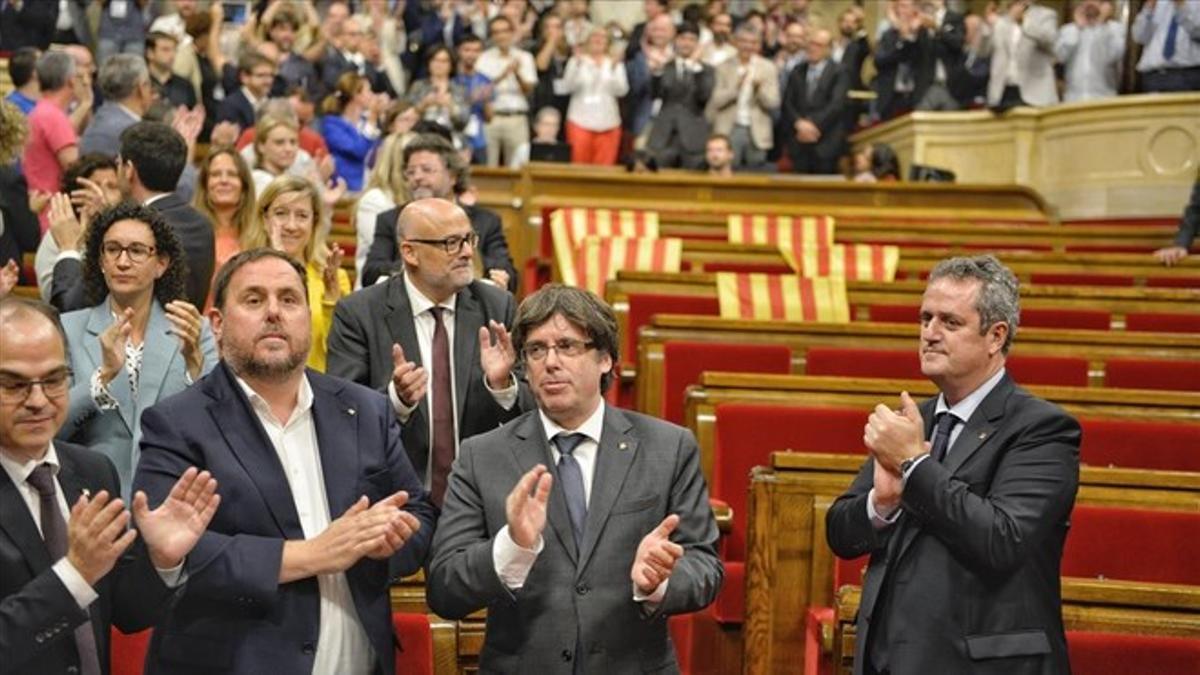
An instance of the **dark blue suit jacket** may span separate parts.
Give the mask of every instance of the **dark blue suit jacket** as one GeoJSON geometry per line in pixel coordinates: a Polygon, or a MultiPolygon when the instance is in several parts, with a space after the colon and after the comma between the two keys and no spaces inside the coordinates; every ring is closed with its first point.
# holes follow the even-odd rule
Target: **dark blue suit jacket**
{"type": "MultiPolygon", "coordinates": [[[[187,559],[187,588],[155,632],[147,661],[146,673],[299,673],[312,671],[319,623],[319,591],[316,577],[284,584],[278,581],[284,541],[305,538],[282,464],[233,374],[223,362],[214,371],[183,392],[143,412],[142,454],[134,481],[135,488],[146,491],[152,504],[159,503],[188,465],[206,469],[217,479],[222,503],[207,531],[187,559]]],[[[407,509],[421,521],[421,530],[389,561],[362,560],[346,571],[358,616],[378,657],[377,671],[390,675],[394,669],[389,580],[418,570],[427,555],[437,515],[402,447],[400,428],[385,396],[353,383],[307,370],[314,396],[312,409],[331,519],[340,516],[363,494],[373,503],[401,489],[411,494],[407,509]]]]}

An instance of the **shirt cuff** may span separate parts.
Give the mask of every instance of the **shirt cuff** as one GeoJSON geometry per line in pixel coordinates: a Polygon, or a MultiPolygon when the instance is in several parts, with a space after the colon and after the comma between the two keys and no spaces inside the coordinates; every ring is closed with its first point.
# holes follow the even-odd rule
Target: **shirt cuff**
{"type": "Polygon", "coordinates": [[[884,515],[877,511],[874,504],[875,494],[875,490],[873,487],[868,494],[867,505],[867,512],[869,520],[876,529],[883,529],[895,523],[902,511],[898,505],[884,515]]]}
{"type": "Polygon", "coordinates": [[[98,409],[103,411],[108,410],[116,410],[119,406],[119,402],[112,396],[108,386],[101,381],[100,369],[98,367],[93,373],[90,382],[90,391],[93,402],[98,409]]]}
{"type": "Polygon", "coordinates": [[[636,583],[633,583],[633,601],[645,604],[647,610],[652,611],[657,608],[657,605],[661,603],[665,595],[669,581],[668,577],[651,593],[647,595],[642,594],[638,588],[636,583]]]}
{"type": "Polygon", "coordinates": [[[519,546],[512,538],[506,524],[497,534],[494,539],[492,555],[494,568],[499,578],[509,590],[518,590],[522,588],[529,573],[538,556],[544,547],[544,541],[540,534],[534,548],[529,549],[519,546]]]}
{"type": "Polygon", "coordinates": [[[60,251],[54,260],[55,264],[60,261],[68,259],[82,260],[80,252],[74,249],[60,251]]]}
{"type": "Polygon", "coordinates": [[[416,404],[410,406],[406,404],[400,399],[396,390],[394,381],[390,381],[388,387],[388,396],[398,420],[403,424],[407,422],[412,413],[417,408],[416,404]]]}
{"type": "Polygon", "coordinates": [[[170,589],[177,588],[187,581],[187,576],[185,568],[186,558],[177,565],[171,568],[164,569],[155,567],[156,571],[166,587],[170,589]]]}
{"type": "Polygon", "coordinates": [[[486,373],[483,377],[483,381],[485,388],[493,397],[496,402],[505,410],[511,410],[515,403],[518,397],[518,384],[515,375],[510,373],[508,386],[499,390],[492,389],[488,383],[486,373]]]}
{"type": "Polygon", "coordinates": [[[53,565],[52,569],[62,582],[76,602],[81,610],[86,610],[98,597],[97,592],[91,587],[68,559],[64,557],[53,565]]]}
{"type": "Polygon", "coordinates": [[[930,457],[929,452],[916,458],[910,465],[907,470],[902,473],[902,480],[905,486],[906,486],[909,477],[915,470],[917,466],[930,457]]]}

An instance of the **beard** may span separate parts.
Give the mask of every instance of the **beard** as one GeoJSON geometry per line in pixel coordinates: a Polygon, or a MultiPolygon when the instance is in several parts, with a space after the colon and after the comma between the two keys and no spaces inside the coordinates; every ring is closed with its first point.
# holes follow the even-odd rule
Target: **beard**
{"type": "MultiPolygon", "coordinates": [[[[283,332],[282,327],[277,324],[266,324],[255,338],[249,349],[239,343],[226,343],[221,345],[223,358],[235,373],[243,377],[273,382],[282,381],[303,367],[307,360],[311,340],[305,342],[283,355],[273,354],[264,358],[257,356],[253,345],[266,334],[283,332]]],[[[288,344],[293,345],[289,337],[288,344]]]]}

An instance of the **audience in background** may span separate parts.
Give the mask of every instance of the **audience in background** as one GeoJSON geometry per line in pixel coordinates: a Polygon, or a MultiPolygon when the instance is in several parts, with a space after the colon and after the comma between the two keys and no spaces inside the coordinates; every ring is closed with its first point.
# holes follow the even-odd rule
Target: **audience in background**
{"type": "MultiPolygon", "coordinates": [[[[217,270],[232,256],[246,248],[247,238],[257,216],[253,176],[248,164],[236,150],[228,146],[213,148],[200,165],[199,179],[193,206],[213,224],[214,250],[214,279],[217,270]]],[[[212,296],[211,288],[204,309],[211,307],[212,296]]]]}
{"type": "Polygon", "coordinates": [[[121,194],[117,176],[115,159],[104,153],[95,153],[82,156],[64,171],[60,192],[50,197],[49,216],[49,228],[37,247],[35,258],[35,270],[42,300],[51,302],[53,290],[53,270],[59,260],[65,257],[79,259],[82,238],[91,220],[106,206],[120,201],[121,194]]]}
{"type": "Polygon", "coordinates": [[[568,61],[562,84],[563,91],[571,95],[567,113],[566,138],[571,147],[573,163],[586,164],[612,165],[616,163],[620,149],[621,133],[621,121],[618,99],[629,90],[624,64],[614,59],[609,53],[611,45],[607,30],[596,26],[590,32],[580,52],[568,61]]]}
{"type": "Polygon", "coordinates": [[[296,163],[299,150],[299,137],[297,123],[294,117],[287,115],[268,115],[261,116],[256,125],[253,145],[256,162],[252,170],[254,191],[255,196],[261,195],[266,186],[277,177],[291,172],[292,166],[296,163]]]}
{"type": "Polygon", "coordinates": [[[375,163],[364,191],[355,204],[356,251],[355,259],[356,289],[362,287],[362,278],[369,250],[374,239],[377,219],[380,214],[408,201],[403,154],[406,140],[403,135],[390,134],[380,143],[375,163]]]}
{"type": "Polygon", "coordinates": [[[1112,19],[1113,4],[1097,0],[1080,0],[1074,7],[1072,22],[1064,24],[1059,30],[1055,46],[1056,57],[1063,67],[1064,83],[1063,100],[1067,102],[1080,101],[1116,96],[1119,84],[1119,67],[1125,52],[1125,40],[1124,27],[1112,19]]]}
{"type": "Polygon", "coordinates": [[[464,87],[453,79],[455,66],[452,49],[444,45],[439,45],[432,48],[427,55],[427,78],[414,82],[408,92],[408,101],[417,111],[421,119],[431,121],[454,131],[463,131],[471,115],[471,107],[464,87]]]}
{"type": "Polygon", "coordinates": [[[722,134],[713,134],[708,137],[705,148],[705,162],[708,175],[716,177],[731,177],[733,173],[733,150],[732,145],[728,137],[722,134]]]}
{"type": "Polygon", "coordinates": [[[144,118],[157,97],[145,59],[138,55],[123,52],[103,62],[99,75],[99,84],[104,101],[97,110],[80,139],[80,153],[101,153],[114,155],[122,132],[144,118]]]}
{"type": "Polygon", "coordinates": [[[109,2],[101,5],[100,17],[95,55],[98,63],[102,64],[115,54],[122,53],[137,55],[142,54],[144,47],[146,28],[148,24],[149,0],[127,0],[123,2],[109,2]]]}
{"type": "Polygon", "coordinates": [[[376,124],[384,99],[373,94],[367,80],[353,72],[346,72],[340,78],[334,91],[325,98],[321,105],[321,130],[335,163],[335,176],[344,181],[351,192],[358,192],[362,188],[366,157],[374,146],[380,132],[376,124]]]}
{"type": "Polygon", "coordinates": [[[511,20],[501,14],[487,24],[493,46],[483,52],[476,63],[477,71],[491,80],[493,89],[491,117],[485,124],[487,166],[502,166],[510,163],[519,148],[529,142],[529,96],[538,82],[538,67],[530,53],[516,46],[516,34],[511,20]]]}
{"type": "Polygon", "coordinates": [[[817,30],[807,40],[805,61],[793,70],[784,93],[781,119],[788,134],[783,141],[796,173],[833,174],[838,172],[838,159],[844,154],[847,131],[843,114],[849,89],[849,74],[830,58],[832,35],[828,30],[817,30]]]}
{"type": "Polygon", "coordinates": [[[240,87],[232,93],[227,92],[219,107],[216,119],[220,122],[231,122],[237,125],[239,132],[255,125],[257,111],[269,95],[275,73],[275,66],[268,58],[256,53],[249,53],[239,59],[237,68],[240,87]]]}
{"type": "MultiPolygon", "coordinates": [[[[42,54],[37,61],[36,72],[40,90],[40,98],[28,117],[29,131],[22,160],[22,166],[29,190],[49,194],[58,190],[64,169],[76,161],[80,155],[78,134],[67,113],[72,103],[90,107],[90,89],[79,74],[74,60],[70,55],[60,51],[50,51],[42,54]]],[[[43,234],[48,226],[44,207],[39,214],[43,234]]]]}
{"type": "Polygon", "coordinates": [[[649,135],[647,146],[657,159],[658,166],[700,169],[704,163],[704,140],[709,136],[709,124],[705,116],[705,108],[713,91],[715,74],[712,67],[699,60],[699,29],[694,23],[682,23],[676,33],[674,58],[652,75],[650,92],[658,108],[649,135]]]}
{"type": "Polygon", "coordinates": [[[1133,40],[1143,47],[1136,69],[1141,75],[1143,92],[1200,91],[1200,1],[1183,1],[1149,0],[1143,4],[1133,22],[1131,33],[1133,40]]]}
{"type": "Polygon", "coordinates": [[[470,146],[473,164],[485,164],[487,159],[486,150],[487,144],[484,126],[492,108],[493,89],[490,78],[477,71],[477,64],[484,48],[483,41],[474,35],[469,35],[464,37],[457,47],[457,64],[453,82],[461,88],[469,107],[469,114],[462,133],[470,146]]]}
{"type": "MultiPolygon", "coordinates": [[[[31,201],[47,199],[44,193],[31,193],[19,167],[18,160],[29,131],[21,112],[15,105],[0,100],[0,298],[21,280],[21,266],[24,254],[37,249],[42,234],[31,201]]],[[[28,284],[34,283],[38,280],[26,278],[24,282],[28,284]]]]}
{"type": "Polygon", "coordinates": [[[898,157],[890,145],[884,143],[866,144],[851,156],[851,179],[855,182],[867,183],[884,182],[897,182],[901,180],[901,172],[898,157]]]}
{"type": "MultiPolygon", "coordinates": [[[[562,26],[562,19],[554,13],[548,13],[541,17],[535,63],[538,80],[532,96],[532,110],[541,110],[546,107],[552,107],[559,112],[560,118],[565,117],[570,97],[561,92],[560,82],[565,72],[566,65],[571,55],[562,26]]],[[[560,129],[560,140],[564,140],[565,136],[560,129]]]]}
{"type": "Polygon", "coordinates": [[[28,115],[33,109],[40,95],[40,90],[36,76],[36,65],[40,52],[34,47],[22,47],[9,56],[9,75],[14,88],[4,99],[18,108],[23,114],[28,115]]]}
{"type": "Polygon", "coordinates": [[[736,56],[725,60],[716,69],[716,83],[706,111],[714,133],[725,135],[730,139],[734,155],[733,163],[735,168],[742,169],[762,170],[767,158],[767,152],[774,146],[773,116],[780,106],[780,97],[778,74],[774,64],[761,56],[761,36],[748,27],[740,27],[735,36],[736,56]]]}
{"type": "Polygon", "coordinates": [[[173,69],[177,54],[178,40],[171,34],[160,32],[152,32],[147,35],[145,50],[145,62],[148,67],[151,83],[159,99],[166,101],[173,107],[182,106],[189,109],[195,107],[198,97],[190,82],[173,73],[173,69]]]}
{"type": "Polygon", "coordinates": [[[1057,103],[1059,99],[1056,87],[1054,69],[1055,62],[1054,45],[1057,35],[1058,16],[1053,9],[1033,3],[1029,0],[1011,0],[1005,12],[999,15],[993,29],[991,65],[987,102],[992,109],[1002,112],[1019,105],[1044,106],[1057,103]]]}

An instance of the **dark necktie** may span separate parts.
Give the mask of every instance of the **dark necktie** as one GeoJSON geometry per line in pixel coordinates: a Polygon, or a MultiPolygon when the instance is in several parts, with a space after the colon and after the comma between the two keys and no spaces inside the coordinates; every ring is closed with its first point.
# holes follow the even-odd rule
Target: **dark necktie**
{"type": "Polygon", "coordinates": [[[573,433],[560,433],[552,439],[560,454],[557,466],[559,476],[573,528],[573,532],[577,548],[581,546],[585,525],[587,508],[582,474],[579,462],[573,457],[573,451],[587,438],[583,434],[573,433]]]}
{"type": "Polygon", "coordinates": [[[1179,8],[1176,8],[1168,27],[1164,43],[1162,52],[1164,60],[1171,61],[1175,55],[1176,49],[1176,43],[1179,27],[1178,14],[1179,8]]]}
{"type": "Polygon", "coordinates": [[[955,424],[960,420],[953,414],[948,412],[944,412],[939,415],[933,437],[931,451],[931,456],[934,461],[942,462],[947,453],[950,437],[955,424]]]}
{"type": "MultiPolygon", "coordinates": [[[[51,559],[56,562],[67,554],[68,546],[67,526],[57,501],[57,488],[52,466],[45,462],[34,469],[26,480],[39,495],[39,511],[43,537],[46,547],[51,559]]],[[[84,675],[100,675],[98,652],[90,619],[75,628],[75,640],[80,659],[80,672],[84,675]]]]}
{"type": "Polygon", "coordinates": [[[445,308],[433,306],[430,310],[435,322],[432,344],[432,433],[430,446],[432,451],[431,499],[440,509],[442,505],[449,475],[454,458],[455,436],[449,341],[442,316],[445,308]]]}
{"type": "Polygon", "coordinates": [[[820,71],[816,65],[813,64],[808,67],[806,87],[806,101],[812,104],[817,84],[820,75],[820,71]]]}

